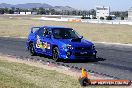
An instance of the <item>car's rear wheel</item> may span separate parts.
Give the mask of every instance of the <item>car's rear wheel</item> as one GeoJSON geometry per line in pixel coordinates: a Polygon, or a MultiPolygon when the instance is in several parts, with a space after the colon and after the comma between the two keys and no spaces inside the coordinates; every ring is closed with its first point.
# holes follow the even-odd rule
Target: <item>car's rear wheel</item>
{"type": "Polygon", "coordinates": [[[29,45],[29,49],[31,56],[37,55],[36,54],[33,43],[30,43],[29,45]]]}
{"type": "Polygon", "coordinates": [[[59,61],[59,51],[58,47],[54,47],[52,53],[52,57],[54,61],[59,61]]]}

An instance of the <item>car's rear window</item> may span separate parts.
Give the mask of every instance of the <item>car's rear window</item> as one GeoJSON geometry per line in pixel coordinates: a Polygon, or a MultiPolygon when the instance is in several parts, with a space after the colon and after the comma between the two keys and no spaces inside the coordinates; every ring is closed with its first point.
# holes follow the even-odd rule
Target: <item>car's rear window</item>
{"type": "Polygon", "coordinates": [[[41,28],[39,27],[34,27],[31,29],[32,33],[34,33],[41,28]]]}

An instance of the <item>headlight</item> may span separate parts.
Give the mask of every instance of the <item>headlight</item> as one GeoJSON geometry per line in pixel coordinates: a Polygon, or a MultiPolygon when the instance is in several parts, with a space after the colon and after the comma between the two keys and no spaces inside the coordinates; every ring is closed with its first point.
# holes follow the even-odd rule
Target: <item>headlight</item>
{"type": "Polygon", "coordinates": [[[67,49],[72,49],[72,46],[68,44],[66,46],[67,49]]]}
{"type": "Polygon", "coordinates": [[[73,49],[73,47],[69,44],[67,44],[61,47],[64,49],[73,49]]]}

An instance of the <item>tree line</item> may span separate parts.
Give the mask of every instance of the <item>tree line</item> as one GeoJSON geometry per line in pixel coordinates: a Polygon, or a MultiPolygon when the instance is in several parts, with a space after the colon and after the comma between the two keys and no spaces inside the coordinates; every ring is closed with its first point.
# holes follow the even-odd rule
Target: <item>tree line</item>
{"type": "MultiPolygon", "coordinates": [[[[89,15],[93,15],[95,18],[96,14],[96,10],[93,9],[89,10],[61,10],[59,11],[52,8],[47,9],[45,8],[40,7],[40,8],[25,9],[17,8],[13,7],[11,8],[0,8],[0,14],[14,14],[14,12],[37,12],[37,14],[42,15],[76,15],[85,17],[85,16],[89,15]]],[[[128,16],[128,12],[126,11],[114,11],[109,14],[114,15],[117,17],[127,17],[128,16]]]]}
{"type": "Polygon", "coordinates": [[[128,11],[114,11],[109,14],[111,14],[115,15],[117,17],[128,17],[128,11]]]}
{"type": "Polygon", "coordinates": [[[14,12],[37,12],[37,14],[42,15],[50,15],[48,14],[55,15],[96,15],[96,11],[93,9],[86,11],[88,10],[63,10],[59,11],[52,8],[50,8],[46,9],[41,7],[39,8],[25,9],[17,8],[11,7],[13,8],[0,8],[0,14],[6,14],[4,13],[9,14],[14,14],[14,12]]]}

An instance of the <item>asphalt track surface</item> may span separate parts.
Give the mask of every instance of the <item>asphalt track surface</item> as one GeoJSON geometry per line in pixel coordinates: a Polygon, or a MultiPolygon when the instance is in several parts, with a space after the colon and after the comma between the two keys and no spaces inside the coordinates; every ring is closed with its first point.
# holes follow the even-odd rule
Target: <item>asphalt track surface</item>
{"type": "MultiPolygon", "coordinates": [[[[64,63],[65,65],[79,67],[84,67],[85,69],[97,72],[101,74],[106,74],[110,76],[112,76],[116,78],[123,79],[127,79],[132,80],[132,46],[113,45],[109,45],[97,43],[95,45],[98,52],[97,56],[100,57],[95,61],[88,60],[82,61],[83,60],[72,61],[64,62],[62,61],[57,63],[64,63]]],[[[53,60],[49,58],[41,56],[31,56],[25,47],[26,43],[26,39],[12,38],[8,38],[0,37],[0,52],[1,54],[10,55],[14,55],[26,57],[30,57],[42,59],[52,61],[53,63],[53,60]]]]}

